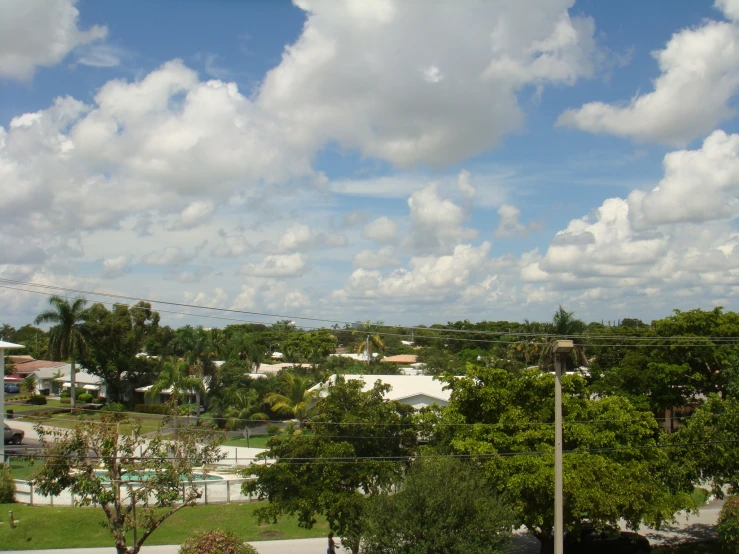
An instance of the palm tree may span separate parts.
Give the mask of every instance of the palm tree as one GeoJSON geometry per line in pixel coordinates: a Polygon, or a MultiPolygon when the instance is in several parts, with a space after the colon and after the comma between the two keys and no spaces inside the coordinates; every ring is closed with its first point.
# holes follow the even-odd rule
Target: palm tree
{"type": "Polygon", "coordinates": [[[227,348],[227,360],[238,360],[247,362],[250,368],[250,372],[256,372],[264,360],[264,348],[252,339],[245,333],[240,333],[235,335],[229,340],[227,348]]]}
{"type": "Polygon", "coordinates": [[[265,398],[265,402],[270,405],[271,409],[275,412],[282,415],[291,415],[300,421],[302,426],[302,421],[311,415],[315,406],[315,400],[318,398],[317,391],[309,391],[312,381],[308,376],[300,376],[289,373],[285,373],[283,377],[286,383],[288,392],[287,395],[280,394],[276,392],[269,393],[265,398]]]}
{"type": "Polygon", "coordinates": [[[243,425],[244,429],[243,432],[247,440],[247,447],[249,447],[249,438],[248,429],[250,422],[265,421],[269,419],[267,415],[258,411],[260,407],[259,396],[256,390],[252,389],[239,389],[231,392],[228,396],[229,406],[226,410],[226,427],[232,429],[243,425]]]}
{"type": "Polygon", "coordinates": [[[560,305],[558,309],[554,314],[549,329],[555,336],[551,338],[543,349],[539,364],[542,369],[549,368],[552,364],[552,355],[551,351],[554,344],[558,339],[567,338],[573,340],[574,346],[570,356],[574,365],[581,366],[586,366],[588,361],[584,353],[584,340],[582,336],[586,328],[586,324],[581,320],[574,317],[574,312],[568,312],[560,305]]]}
{"type": "Polygon", "coordinates": [[[363,342],[358,343],[356,350],[356,353],[360,354],[365,353],[368,365],[372,359],[371,353],[374,351],[381,355],[385,351],[386,347],[380,336],[375,334],[376,335],[367,335],[363,342]]]}
{"type": "Polygon", "coordinates": [[[178,431],[178,416],[177,402],[185,396],[190,396],[194,390],[198,394],[204,391],[203,380],[191,374],[189,364],[186,362],[168,360],[163,362],[156,381],[146,395],[151,399],[155,398],[163,391],[171,388],[170,398],[174,404],[174,433],[176,438],[178,431]]]}
{"type": "MultiPolygon", "coordinates": [[[[213,345],[207,332],[201,327],[194,329],[191,327],[186,327],[177,339],[179,347],[184,351],[183,359],[188,365],[190,374],[200,379],[201,385],[208,380],[212,380],[216,371],[216,367],[214,361],[214,356],[213,345]]],[[[200,414],[200,395],[205,389],[201,386],[195,390],[196,397],[197,413],[196,419],[199,420],[200,414]]]]}
{"type": "Polygon", "coordinates": [[[52,358],[59,360],[69,357],[71,366],[70,380],[71,402],[71,409],[75,409],[75,366],[76,356],[82,352],[86,345],[82,326],[85,320],[84,310],[87,303],[86,299],[78,297],[71,302],[56,295],[49,298],[49,303],[53,308],[39,314],[35,320],[36,324],[48,322],[55,324],[49,331],[49,347],[52,358]]]}

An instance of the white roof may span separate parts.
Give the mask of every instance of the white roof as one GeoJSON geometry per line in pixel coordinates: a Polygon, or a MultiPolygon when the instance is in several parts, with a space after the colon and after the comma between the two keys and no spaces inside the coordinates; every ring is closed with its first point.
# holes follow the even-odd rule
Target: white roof
{"type": "MultiPolygon", "coordinates": [[[[363,391],[370,390],[378,379],[393,388],[385,395],[386,400],[395,400],[399,401],[416,396],[422,395],[448,403],[451,395],[451,390],[444,390],[445,383],[437,380],[432,376],[420,375],[343,375],[348,380],[360,380],[364,382],[363,391]]],[[[310,390],[327,390],[327,383],[314,385],[310,390]]],[[[332,375],[329,379],[330,384],[335,383],[336,375],[332,375]]]]}
{"type": "Polygon", "coordinates": [[[11,348],[25,348],[25,346],[1,340],[0,341],[0,349],[11,348]]]}
{"type": "MultiPolygon", "coordinates": [[[[84,384],[97,385],[103,383],[103,379],[98,376],[90,374],[84,371],[76,371],[75,376],[75,384],[81,386],[86,385],[84,384]]],[[[66,375],[55,379],[56,381],[63,382],[70,382],[70,372],[66,375]]]]}
{"type": "Polygon", "coordinates": [[[249,372],[245,375],[253,375],[257,374],[276,373],[286,368],[300,367],[303,368],[312,368],[311,364],[291,363],[285,362],[274,364],[261,364],[255,373],[249,372]]]}
{"type": "Polygon", "coordinates": [[[68,378],[71,372],[71,365],[67,363],[60,362],[59,365],[50,367],[40,368],[36,370],[32,373],[37,379],[49,379],[56,378],[58,373],[61,377],[66,377],[68,378]]]}

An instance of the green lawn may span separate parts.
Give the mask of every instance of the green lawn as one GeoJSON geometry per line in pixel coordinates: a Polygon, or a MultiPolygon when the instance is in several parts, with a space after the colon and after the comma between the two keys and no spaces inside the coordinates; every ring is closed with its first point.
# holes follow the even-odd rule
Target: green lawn
{"type": "Polygon", "coordinates": [[[53,399],[49,399],[45,405],[18,404],[14,403],[6,403],[5,407],[8,410],[12,410],[14,414],[18,414],[30,411],[42,409],[46,408],[50,408],[69,407],[69,404],[62,404],[59,400],[53,399]]]}
{"type": "MultiPolygon", "coordinates": [[[[66,428],[73,428],[78,422],[93,421],[100,421],[100,413],[86,413],[81,415],[65,413],[59,413],[47,416],[42,413],[33,415],[33,420],[41,422],[45,425],[66,428]]],[[[142,426],[141,433],[147,433],[156,431],[164,418],[164,416],[153,414],[137,414],[133,417],[141,421],[142,426]]],[[[127,425],[121,425],[120,428],[121,433],[128,433],[132,429],[127,425]]]]}
{"type": "Polygon", "coordinates": [[[40,461],[33,462],[20,458],[14,458],[9,456],[13,479],[25,480],[29,480],[32,473],[33,473],[44,463],[40,461]]]}
{"type": "MultiPolygon", "coordinates": [[[[17,504],[0,504],[0,521],[4,522],[0,527],[0,545],[3,550],[19,550],[113,546],[112,535],[102,526],[104,515],[101,508],[42,507],[17,504]],[[18,522],[15,529],[10,529],[7,523],[9,510],[14,510],[14,517],[18,522]]],[[[226,505],[198,506],[185,508],[173,516],[151,535],[145,544],[149,545],[164,544],[180,544],[195,532],[219,528],[236,533],[246,541],[305,538],[326,536],[328,529],[327,524],[322,519],[310,530],[299,528],[294,518],[283,518],[276,524],[258,525],[252,514],[262,503],[242,503],[226,505]]]]}

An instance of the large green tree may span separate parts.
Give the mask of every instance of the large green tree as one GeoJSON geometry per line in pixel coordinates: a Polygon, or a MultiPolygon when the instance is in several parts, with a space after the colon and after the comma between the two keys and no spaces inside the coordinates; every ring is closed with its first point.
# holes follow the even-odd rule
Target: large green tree
{"type": "MultiPolygon", "coordinates": [[[[503,497],[514,510],[517,524],[526,526],[542,543],[543,551],[552,551],[554,491],[554,376],[534,369],[516,372],[470,366],[466,377],[449,379],[452,393],[449,405],[435,421],[430,413],[432,443],[440,453],[471,455],[485,469],[503,497]]],[[[658,427],[652,413],[637,410],[625,397],[592,398],[584,380],[578,376],[564,376],[563,380],[564,444],[564,514],[566,527],[575,531],[585,518],[598,525],[617,525],[622,518],[630,528],[637,528],[641,524],[659,525],[678,510],[692,505],[685,481],[673,478],[674,463],[669,453],[658,444],[658,427]]]]}
{"type": "Polygon", "coordinates": [[[102,378],[105,382],[110,400],[121,401],[129,388],[143,384],[151,378],[153,364],[144,357],[137,357],[148,337],[157,335],[159,316],[148,303],[140,302],[134,306],[117,304],[110,311],[102,304],[94,304],[85,313],[85,322],[83,328],[87,346],[81,357],[80,361],[89,372],[102,378]]]}
{"type": "Polygon", "coordinates": [[[292,416],[302,422],[316,408],[315,403],[318,396],[316,392],[309,390],[313,383],[310,377],[297,375],[289,372],[282,372],[279,377],[284,384],[285,393],[276,392],[272,392],[266,395],[264,399],[267,404],[271,407],[272,411],[283,416],[292,416]]]}
{"type": "Polygon", "coordinates": [[[86,344],[82,327],[85,319],[85,307],[88,301],[83,298],[76,298],[72,301],[58,296],[53,296],[49,298],[50,309],[39,314],[35,320],[35,324],[48,323],[54,324],[48,332],[49,342],[49,349],[52,357],[58,360],[69,359],[71,366],[70,384],[71,400],[71,409],[75,408],[75,382],[76,362],[77,358],[85,348],[86,344]]]}
{"type": "Polygon", "coordinates": [[[374,495],[387,492],[403,473],[408,459],[416,450],[417,434],[412,425],[414,411],[412,407],[383,399],[389,387],[378,382],[372,389],[364,392],[362,381],[338,378],[326,397],[318,401],[316,414],[311,420],[312,436],[301,435],[271,439],[268,444],[269,451],[262,456],[276,460],[274,464],[254,466],[247,471],[256,475],[256,480],[244,483],[245,492],[254,493],[270,502],[255,512],[263,522],[284,515],[296,515],[301,526],[311,528],[316,522],[316,515],[324,515],[333,531],[340,535],[345,546],[357,554],[363,530],[362,519],[367,500],[374,495]]]}
{"type": "Polygon", "coordinates": [[[362,551],[367,554],[435,554],[441,552],[452,554],[484,554],[502,552],[510,540],[513,520],[511,512],[498,497],[497,493],[489,484],[483,470],[472,463],[453,458],[420,458],[411,465],[407,475],[397,485],[397,490],[390,494],[377,495],[368,504],[363,523],[362,551]]]}

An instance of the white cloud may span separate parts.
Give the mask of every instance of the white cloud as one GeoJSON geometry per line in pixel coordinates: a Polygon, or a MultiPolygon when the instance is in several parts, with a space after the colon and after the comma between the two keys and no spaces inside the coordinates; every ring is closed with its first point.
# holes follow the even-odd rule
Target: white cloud
{"type": "Polygon", "coordinates": [[[387,243],[395,240],[397,233],[397,224],[386,216],[382,216],[382,217],[375,219],[364,227],[361,233],[362,238],[373,240],[379,243],[387,243]]]}
{"type": "MultiPolygon", "coordinates": [[[[726,22],[707,21],[699,27],[684,29],[674,34],[664,49],[653,53],[658,62],[661,74],[654,82],[654,91],[644,94],[637,94],[626,104],[608,104],[601,102],[591,102],[578,109],[567,110],[558,119],[558,124],[594,133],[604,133],[630,137],[640,141],[651,141],[678,146],[683,146],[693,139],[711,132],[721,122],[734,116],[735,110],[731,102],[739,90],[739,26],[726,22]]],[[[736,4],[724,2],[731,14],[736,4]]]]}
{"type": "Polygon", "coordinates": [[[93,43],[80,48],[79,54],[76,61],[79,64],[92,67],[105,68],[115,67],[121,64],[121,59],[127,55],[126,51],[120,47],[104,43],[93,43]]]}
{"type": "Polygon", "coordinates": [[[722,11],[727,18],[735,21],[739,21],[739,1],[735,0],[716,0],[714,4],[716,8],[722,11]]]}
{"type": "Polygon", "coordinates": [[[299,252],[304,252],[314,248],[325,247],[338,247],[347,245],[347,240],[344,235],[336,233],[324,233],[312,228],[306,224],[296,223],[286,229],[275,244],[269,241],[264,241],[258,244],[259,250],[269,253],[276,252],[280,253],[299,252]]]}
{"type": "Polygon", "coordinates": [[[184,291],[185,302],[198,306],[220,308],[225,308],[228,304],[228,294],[222,287],[216,287],[211,294],[201,291],[197,292],[191,291],[184,291]]]}
{"type": "Polygon", "coordinates": [[[132,263],[134,259],[134,255],[129,254],[118,256],[119,257],[105,259],[102,263],[102,268],[101,275],[103,278],[110,279],[118,277],[126,273],[130,272],[132,263]]]}
{"type": "Polygon", "coordinates": [[[48,67],[58,64],[72,51],[77,47],[106,37],[107,29],[103,26],[94,26],[85,32],[78,27],[79,11],[74,7],[78,0],[0,0],[0,77],[22,80],[28,80],[33,76],[38,67],[48,67]]]}
{"type": "Polygon", "coordinates": [[[193,255],[187,253],[179,247],[167,246],[163,250],[150,252],[141,257],[141,263],[149,265],[172,266],[182,265],[188,263],[193,259],[193,255]]]}
{"type": "Polygon", "coordinates": [[[397,256],[393,247],[388,246],[380,249],[379,251],[365,250],[360,251],[354,255],[353,260],[354,267],[364,269],[378,269],[397,266],[401,263],[397,256]]]}
{"type": "Polygon", "coordinates": [[[504,204],[496,211],[500,217],[499,223],[494,233],[495,237],[525,237],[530,231],[535,230],[541,227],[540,223],[533,222],[528,225],[522,224],[519,219],[521,213],[520,209],[513,205],[509,204],[504,204]]]}
{"type": "Polygon", "coordinates": [[[237,257],[242,256],[253,251],[253,247],[243,234],[239,233],[229,233],[222,229],[218,231],[222,242],[214,247],[211,251],[211,255],[224,258],[237,257]]]}
{"type": "Polygon", "coordinates": [[[363,155],[387,160],[397,165],[428,163],[436,165],[457,161],[496,145],[505,134],[519,128],[524,118],[515,93],[525,85],[572,84],[580,77],[592,74],[593,24],[590,19],[568,16],[574,0],[541,0],[467,3],[463,6],[437,3],[431,11],[425,1],[383,1],[382,17],[374,16],[377,7],[357,9],[366,2],[336,2],[332,0],[300,0],[295,3],[309,14],[299,40],[286,48],[280,65],[268,73],[259,94],[258,104],[284,121],[294,141],[307,145],[334,139],[347,148],[358,148],[363,155]],[[463,42],[438,40],[447,36],[465,36],[463,42]]]}
{"type": "Polygon", "coordinates": [[[410,269],[398,269],[385,276],[377,270],[357,269],[352,273],[345,287],[335,293],[337,297],[380,298],[398,298],[402,299],[423,298],[436,302],[442,301],[459,295],[484,266],[490,251],[490,243],[485,242],[478,247],[466,244],[456,246],[452,254],[438,257],[415,257],[410,260],[410,269]]]}
{"type": "Polygon", "coordinates": [[[472,199],[476,194],[476,188],[472,185],[471,180],[471,173],[466,170],[462,170],[458,176],[458,188],[464,197],[468,199],[472,199]]]}
{"type": "Polygon", "coordinates": [[[417,250],[429,252],[451,247],[464,241],[473,239],[477,234],[476,230],[462,226],[467,216],[464,209],[457,205],[449,199],[440,197],[435,183],[429,183],[426,187],[411,194],[407,202],[409,207],[409,217],[413,227],[410,242],[411,246],[417,250]]]}
{"type": "Polygon", "coordinates": [[[258,277],[296,277],[302,274],[307,264],[307,259],[303,254],[297,253],[287,254],[268,255],[259,264],[245,264],[239,271],[240,274],[258,277]]]}
{"type": "Polygon", "coordinates": [[[213,203],[209,201],[196,201],[187,206],[180,214],[172,227],[176,229],[189,229],[197,226],[209,220],[215,211],[215,207],[213,203]]]}
{"type": "Polygon", "coordinates": [[[699,222],[739,217],[739,134],[728,135],[722,131],[718,130],[707,137],[699,150],[683,150],[667,153],[663,163],[665,174],[658,186],[648,193],[636,191],[629,196],[631,220],[638,228],[662,223],[699,222]]]}

